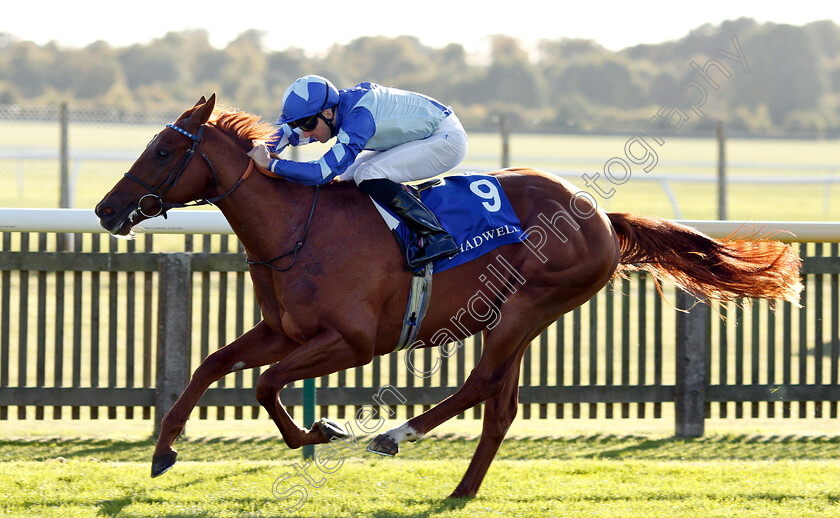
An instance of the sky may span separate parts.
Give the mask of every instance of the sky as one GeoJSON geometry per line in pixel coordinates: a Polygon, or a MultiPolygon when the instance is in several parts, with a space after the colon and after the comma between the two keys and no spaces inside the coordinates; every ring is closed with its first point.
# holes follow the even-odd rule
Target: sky
{"type": "Polygon", "coordinates": [[[690,2],[640,0],[565,2],[558,0],[481,0],[350,1],[322,0],[307,1],[187,2],[180,0],[105,1],[95,0],[48,0],[39,2],[25,1],[4,2],[0,31],[43,45],[51,40],[68,47],[83,47],[101,39],[119,48],[137,43],[145,44],[170,32],[201,28],[208,31],[211,44],[221,49],[247,29],[265,30],[264,43],[268,51],[298,47],[313,55],[323,54],[332,44],[344,44],[363,36],[416,36],[424,45],[439,48],[451,43],[460,43],[470,53],[482,51],[492,35],[503,34],[520,39],[526,47],[544,39],[575,38],[593,39],[608,49],[618,50],[641,43],[659,43],[680,38],[705,23],[716,25],[725,20],[750,17],[758,21],[802,25],[813,21],[829,19],[840,24],[840,2],[801,0],[794,2],[775,2],[748,0],[705,0],[690,2]]]}

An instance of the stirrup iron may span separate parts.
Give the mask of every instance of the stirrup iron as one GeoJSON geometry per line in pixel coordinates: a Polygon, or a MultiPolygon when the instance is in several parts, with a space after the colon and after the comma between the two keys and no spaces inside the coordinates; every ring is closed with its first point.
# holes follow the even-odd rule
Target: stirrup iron
{"type": "Polygon", "coordinates": [[[428,263],[414,273],[412,277],[410,291],[402,331],[395,351],[400,351],[405,349],[415,342],[421,323],[426,314],[431,297],[433,267],[432,263],[428,263]]]}

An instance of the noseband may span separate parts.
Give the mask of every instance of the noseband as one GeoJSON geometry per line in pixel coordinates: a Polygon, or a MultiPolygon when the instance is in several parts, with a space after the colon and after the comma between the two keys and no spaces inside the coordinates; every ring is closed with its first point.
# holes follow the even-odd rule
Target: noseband
{"type": "Polygon", "coordinates": [[[230,191],[219,196],[197,200],[195,203],[166,203],[162,199],[170,189],[175,186],[195,155],[201,156],[209,168],[213,178],[213,191],[218,185],[218,180],[214,167],[206,155],[199,148],[205,127],[203,123],[195,135],[169,122],[166,126],[187,137],[193,141],[191,147],[184,154],[176,165],[158,186],[153,186],[128,172],[124,176],[137,183],[149,191],[139,199],[137,209],[144,217],[151,218],[162,215],[166,218],[168,209],[213,204],[233,193],[249,175],[253,167],[253,161],[250,161],[247,170],[230,191]],[[157,210],[150,213],[142,208],[145,199],[151,199],[156,202],[157,210]]]}

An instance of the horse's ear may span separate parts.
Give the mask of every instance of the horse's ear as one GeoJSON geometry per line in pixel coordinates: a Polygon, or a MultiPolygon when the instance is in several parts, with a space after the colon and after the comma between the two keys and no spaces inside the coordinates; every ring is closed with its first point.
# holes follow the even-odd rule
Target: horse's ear
{"type": "Polygon", "coordinates": [[[206,103],[207,101],[204,95],[199,100],[194,106],[194,107],[198,107],[198,106],[206,103]]]}
{"type": "Polygon", "coordinates": [[[196,120],[199,125],[204,124],[208,121],[213,112],[216,98],[215,93],[212,96],[202,104],[198,105],[191,117],[196,120]]]}

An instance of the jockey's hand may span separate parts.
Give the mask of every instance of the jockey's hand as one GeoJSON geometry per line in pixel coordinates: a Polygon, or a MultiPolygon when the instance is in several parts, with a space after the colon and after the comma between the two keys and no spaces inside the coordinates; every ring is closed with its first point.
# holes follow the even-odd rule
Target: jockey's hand
{"type": "Polygon", "coordinates": [[[256,165],[263,169],[268,169],[270,165],[271,161],[271,157],[268,149],[265,144],[261,144],[254,146],[252,150],[248,152],[248,156],[252,158],[256,165]]]}

